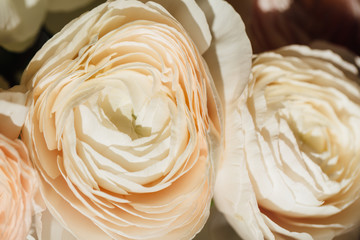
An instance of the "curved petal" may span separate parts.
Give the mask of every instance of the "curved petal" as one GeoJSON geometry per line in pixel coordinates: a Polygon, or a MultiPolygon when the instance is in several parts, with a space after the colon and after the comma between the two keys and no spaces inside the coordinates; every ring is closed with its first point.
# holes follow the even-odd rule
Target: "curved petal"
{"type": "Polygon", "coordinates": [[[245,31],[244,23],[238,13],[225,1],[211,0],[207,1],[203,0],[199,1],[199,5],[203,10],[209,23],[213,38],[212,44],[208,50],[204,55],[204,57],[208,65],[221,99],[225,102],[224,107],[234,102],[238,99],[245,88],[248,82],[251,69],[251,62],[252,54],[251,45],[245,31]]]}
{"type": "Polygon", "coordinates": [[[158,239],[162,237],[169,239],[188,239],[194,237],[204,225],[208,216],[214,181],[214,165],[218,162],[222,148],[222,126],[221,107],[206,64],[196,45],[211,40],[203,14],[193,18],[187,16],[201,12],[194,2],[184,2],[179,12],[169,4],[175,15],[188,21],[193,20],[195,30],[201,29],[199,33],[193,32],[195,41],[167,9],[155,2],[147,2],[118,0],[106,2],[70,23],[44,45],[42,49],[36,54],[23,75],[22,81],[30,90],[28,101],[30,108],[23,131],[23,137],[30,150],[35,165],[41,174],[42,192],[49,210],[62,225],[78,238],[107,239],[158,239]]]}
{"type": "Polygon", "coordinates": [[[18,87],[12,87],[14,88],[4,91],[0,91],[0,132],[6,136],[11,139],[16,139],[19,135],[22,127],[25,121],[25,119],[28,109],[25,105],[27,95],[19,91],[17,91],[18,87]]]}
{"type": "MultiPolygon", "coordinates": [[[[226,138],[226,148],[223,162],[219,171],[215,189],[215,200],[217,205],[240,236],[251,239],[280,239],[288,237],[296,239],[332,239],[360,226],[360,218],[358,212],[360,203],[359,172],[360,149],[357,143],[360,138],[360,87],[354,80],[358,81],[358,71],[356,67],[329,50],[315,50],[305,46],[293,45],[257,55],[253,60],[252,77],[247,89],[243,92],[236,106],[227,108],[225,120],[226,138]]],[[[352,59],[351,55],[345,54],[348,58],[352,59]]]]}
{"type": "MultiPolygon", "coordinates": [[[[221,212],[223,212],[226,218],[237,233],[244,239],[254,239],[258,240],[265,239],[274,239],[273,235],[270,231],[262,217],[262,215],[258,208],[257,201],[249,175],[246,162],[246,158],[252,156],[248,156],[248,152],[245,148],[245,138],[242,129],[250,127],[245,125],[251,125],[251,120],[247,117],[246,109],[241,110],[234,108],[227,111],[225,128],[226,130],[226,149],[223,162],[218,171],[215,186],[215,191],[214,196],[215,202],[221,212]]],[[[244,92],[246,94],[247,88],[244,92]]]]}
{"type": "MultiPolygon", "coordinates": [[[[175,19],[181,23],[191,37],[198,49],[201,55],[209,48],[212,38],[210,31],[209,26],[205,17],[204,13],[194,1],[187,1],[181,0],[175,1],[157,0],[153,2],[158,3],[170,13],[175,19]]],[[[152,2],[148,2],[148,4],[152,4],[152,2]]]]}

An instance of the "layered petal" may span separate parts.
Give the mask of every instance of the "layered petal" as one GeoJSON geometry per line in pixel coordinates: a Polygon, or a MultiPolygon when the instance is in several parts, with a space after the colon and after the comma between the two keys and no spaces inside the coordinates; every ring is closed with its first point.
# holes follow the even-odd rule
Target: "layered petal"
{"type": "MultiPolygon", "coordinates": [[[[228,58],[234,59],[237,55],[244,60],[237,62],[248,66],[251,55],[250,46],[243,30],[231,32],[227,29],[219,33],[213,33],[221,30],[219,26],[208,24],[208,17],[194,1],[180,1],[173,3],[166,1],[145,2],[120,0],[106,2],[73,21],[46,43],[29,64],[21,81],[30,90],[28,100],[29,110],[22,136],[30,150],[31,156],[41,176],[41,190],[48,209],[58,222],[79,239],[191,239],[203,226],[208,216],[214,181],[214,167],[219,162],[223,147],[223,121],[221,105],[214,83],[225,83],[228,89],[235,79],[229,77],[232,72],[225,66],[228,60],[218,52],[215,56],[220,64],[210,65],[210,71],[202,54],[239,36],[241,41],[234,44],[237,53],[228,58]],[[225,72],[213,79],[210,72],[225,72]]],[[[217,6],[235,19],[237,24],[242,25],[241,19],[229,5],[224,2],[212,1],[217,21],[222,22],[217,6]]],[[[239,83],[237,89],[242,90],[244,83],[239,83]]]]}
{"type": "Polygon", "coordinates": [[[37,191],[38,184],[35,172],[30,161],[26,147],[19,139],[12,140],[0,133],[0,214],[0,238],[12,240],[25,239],[31,226],[31,220],[33,208],[33,199],[37,191]]]}
{"type": "Polygon", "coordinates": [[[304,46],[288,46],[275,51],[261,54],[254,58],[251,81],[232,111],[226,113],[226,144],[225,158],[218,175],[215,190],[215,198],[217,205],[240,236],[246,239],[331,239],[359,227],[360,188],[357,183],[359,179],[360,150],[357,143],[360,136],[360,87],[356,81],[358,74],[356,67],[329,50],[314,50],[304,46]]]}

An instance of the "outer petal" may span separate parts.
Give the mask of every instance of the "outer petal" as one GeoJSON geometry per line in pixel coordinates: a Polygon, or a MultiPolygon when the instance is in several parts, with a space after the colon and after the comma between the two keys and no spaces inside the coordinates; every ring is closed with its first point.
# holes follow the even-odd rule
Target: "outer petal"
{"type": "Polygon", "coordinates": [[[264,221],[257,205],[257,201],[250,178],[248,173],[247,166],[245,159],[249,157],[244,144],[245,138],[243,129],[250,128],[245,124],[251,125],[251,119],[244,119],[247,114],[244,108],[237,109],[245,102],[251,90],[251,83],[249,89],[246,88],[237,106],[232,108],[227,108],[226,114],[225,131],[225,135],[226,149],[223,157],[224,159],[218,170],[215,186],[215,193],[214,198],[216,204],[234,229],[242,238],[258,240],[265,239],[275,239],[264,221]]]}
{"type": "Polygon", "coordinates": [[[201,54],[202,54],[209,48],[212,38],[207,20],[205,17],[204,13],[200,8],[194,1],[179,0],[171,1],[161,0],[157,0],[153,1],[158,3],[162,6],[185,28],[198,48],[201,54]]]}
{"type": "Polygon", "coordinates": [[[18,87],[13,88],[2,92],[0,88],[0,132],[5,135],[10,139],[14,139],[18,137],[25,120],[26,115],[28,111],[28,109],[25,105],[26,98],[26,94],[22,93],[19,89],[18,87]]]}
{"type": "Polygon", "coordinates": [[[52,216],[48,210],[44,210],[40,215],[38,224],[39,228],[36,234],[33,235],[35,235],[35,239],[40,240],[48,240],[46,239],[53,240],[76,240],[76,238],[61,226],[57,220],[52,216]]]}
{"type": "Polygon", "coordinates": [[[204,55],[210,71],[213,77],[217,89],[221,98],[224,102],[226,106],[238,99],[248,82],[249,75],[251,70],[251,60],[252,54],[251,45],[245,31],[245,27],[240,16],[236,12],[227,2],[215,0],[203,0],[198,1],[200,6],[203,10],[210,25],[213,37],[213,40],[209,50],[204,55]]]}

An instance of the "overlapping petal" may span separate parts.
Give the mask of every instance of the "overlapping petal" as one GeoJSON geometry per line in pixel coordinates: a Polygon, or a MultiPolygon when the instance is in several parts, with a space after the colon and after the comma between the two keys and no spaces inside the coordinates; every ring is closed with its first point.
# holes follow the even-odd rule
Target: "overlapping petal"
{"type": "Polygon", "coordinates": [[[354,80],[358,75],[356,67],[345,61],[331,51],[313,50],[303,46],[290,46],[271,52],[260,54],[253,59],[252,79],[232,112],[226,112],[226,140],[227,146],[224,163],[219,171],[215,189],[215,198],[217,205],[240,236],[246,239],[285,239],[289,237],[295,239],[331,239],[352,229],[359,226],[360,188],[358,184],[360,153],[358,142],[360,135],[360,88],[354,80]]]}
{"type": "Polygon", "coordinates": [[[0,238],[12,240],[21,239],[25,239],[30,228],[31,224],[33,198],[37,190],[37,180],[34,169],[32,167],[25,145],[18,139],[14,140],[8,138],[2,134],[0,134],[0,203],[0,238]]]}
{"type": "MultiPolygon", "coordinates": [[[[233,74],[226,65],[232,58],[246,65],[235,68],[249,72],[251,49],[243,28],[230,33],[229,27],[218,34],[213,33],[221,28],[217,25],[208,25],[209,19],[221,23],[220,11],[226,11],[226,16],[233,16],[237,24],[242,24],[241,19],[229,5],[220,1],[210,1],[208,5],[216,15],[208,16],[194,1],[158,1],[154,2],[122,1],[106,2],[73,21],[46,43],[29,64],[21,80],[30,90],[28,101],[30,109],[23,131],[23,138],[29,148],[36,167],[41,174],[41,190],[48,208],[58,221],[77,237],[83,239],[190,239],[202,228],[208,216],[214,176],[214,167],[220,159],[222,151],[223,121],[221,105],[214,86],[221,82],[229,88],[235,80],[225,79],[233,74]],[[224,46],[230,54],[230,46],[224,43],[230,43],[236,51],[226,59],[221,50],[213,53],[213,64],[209,64],[210,72],[202,54],[224,46]],[[222,73],[213,79],[209,72],[222,73]],[[236,37],[241,35],[240,42],[232,42],[236,37]]],[[[200,7],[207,6],[205,1],[200,7]]]]}

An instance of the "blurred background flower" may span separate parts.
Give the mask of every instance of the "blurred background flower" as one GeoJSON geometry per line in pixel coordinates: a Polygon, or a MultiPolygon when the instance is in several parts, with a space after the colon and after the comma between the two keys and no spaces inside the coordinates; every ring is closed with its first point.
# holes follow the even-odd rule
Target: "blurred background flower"
{"type": "Polygon", "coordinates": [[[232,0],[228,0],[242,16],[246,25],[248,35],[252,43],[254,53],[275,49],[290,44],[308,44],[315,40],[325,40],[345,47],[359,55],[360,53],[360,2],[357,0],[261,0],[246,0],[242,1],[232,0]]]}
{"type": "Polygon", "coordinates": [[[60,0],[5,0],[0,2],[0,76],[6,79],[10,86],[19,84],[22,73],[30,60],[46,41],[59,31],[63,26],[76,17],[105,1],[106,0],[82,0],[78,1],[60,0]]]}
{"type": "MultiPolygon", "coordinates": [[[[72,11],[84,7],[95,0],[79,0],[75,1],[71,0],[4,0],[0,2],[0,46],[10,51],[17,52],[22,52],[32,45],[37,37],[38,33],[44,22],[46,17],[52,19],[52,12],[56,13],[57,12],[72,11]]],[[[69,18],[64,18],[61,22],[68,21],[71,16],[70,14],[69,18]]],[[[84,9],[80,10],[84,12],[84,9]]]]}
{"type": "MultiPolygon", "coordinates": [[[[308,44],[314,40],[324,40],[342,45],[358,54],[360,53],[359,13],[359,0],[346,0],[342,1],[332,0],[320,0],[316,1],[310,0],[228,0],[241,15],[246,25],[246,29],[250,39],[255,53],[259,53],[266,50],[273,50],[279,47],[294,43],[308,44]]],[[[44,43],[56,33],[67,23],[78,16],[105,1],[106,0],[68,0],[64,1],[58,0],[5,0],[0,2],[0,87],[5,89],[19,83],[23,71],[31,59],[44,43]]],[[[207,239],[220,240],[226,235],[226,239],[241,239],[230,227],[221,212],[220,214],[213,205],[210,218],[202,232],[195,239],[207,239]]],[[[359,234],[352,232],[348,239],[356,239],[359,234]]]]}

